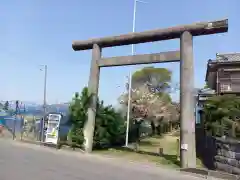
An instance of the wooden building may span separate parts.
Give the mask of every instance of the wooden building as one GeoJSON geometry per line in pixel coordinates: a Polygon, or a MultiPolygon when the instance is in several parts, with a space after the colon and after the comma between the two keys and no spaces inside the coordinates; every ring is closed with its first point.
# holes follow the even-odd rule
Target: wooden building
{"type": "Polygon", "coordinates": [[[206,79],[205,79],[208,86],[210,88],[216,91],[217,94],[224,94],[229,93],[236,94],[240,94],[240,53],[230,53],[228,54],[216,54],[216,59],[214,60],[209,59],[207,66],[206,79]]]}

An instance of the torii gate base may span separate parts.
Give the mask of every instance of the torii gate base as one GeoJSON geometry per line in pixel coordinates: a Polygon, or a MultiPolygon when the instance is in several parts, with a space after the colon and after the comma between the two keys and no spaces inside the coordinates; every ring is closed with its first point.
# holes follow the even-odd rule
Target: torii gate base
{"type": "Polygon", "coordinates": [[[180,61],[180,97],[181,113],[180,118],[181,126],[180,124],[181,160],[181,168],[196,168],[195,124],[194,111],[194,96],[193,92],[194,88],[193,53],[193,36],[196,36],[228,32],[228,19],[218,21],[195,23],[194,24],[178,26],[169,28],[142,32],[104,38],[92,39],[85,41],[77,41],[73,42],[72,46],[75,51],[93,49],[92,54],[92,58],[89,82],[88,86],[90,93],[94,94],[92,101],[91,106],[88,110],[88,120],[85,126],[85,149],[89,154],[92,150],[96,111],[96,104],[98,93],[100,67],[117,66],[154,63],[161,62],[167,62],[180,61]],[[175,39],[180,37],[180,57],[178,51],[155,54],[130,56],[121,57],[105,58],[101,58],[101,48],[126,45],[142,43],[173,39],[175,39]]]}

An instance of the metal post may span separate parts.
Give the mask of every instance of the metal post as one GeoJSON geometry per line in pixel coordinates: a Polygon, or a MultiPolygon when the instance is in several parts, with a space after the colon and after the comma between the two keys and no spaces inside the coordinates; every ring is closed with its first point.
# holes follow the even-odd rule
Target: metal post
{"type": "Polygon", "coordinates": [[[186,31],[181,35],[180,44],[181,50],[180,73],[180,83],[181,81],[180,90],[180,95],[181,111],[180,118],[181,124],[180,129],[181,139],[180,137],[181,143],[181,167],[184,168],[189,168],[187,167],[196,168],[196,163],[195,130],[194,107],[194,96],[193,92],[194,88],[193,55],[193,41],[191,33],[186,31]]]}
{"type": "Polygon", "coordinates": [[[15,128],[16,124],[16,121],[17,115],[15,115],[13,126],[13,140],[15,140],[16,134],[15,136],[16,132],[16,126],[15,128]]]}
{"type": "Polygon", "coordinates": [[[46,113],[46,92],[47,88],[46,90],[47,86],[47,65],[45,65],[44,68],[45,71],[43,72],[45,72],[44,77],[44,106],[45,108],[44,107],[46,113]]]}
{"type": "Polygon", "coordinates": [[[129,84],[128,89],[128,100],[127,115],[127,122],[126,133],[125,146],[128,147],[129,135],[129,130],[130,118],[131,106],[131,102],[132,86],[132,77],[131,79],[132,74],[131,71],[130,71],[128,79],[129,79],[129,83],[127,84],[129,84]]]}
{"type": "MultiPolygon", "coordinates": [[[[134,6],[133,17],[133,21],[132,26],[133,24],[132,30],[133,34],[135,32],[136,22],[136,18],[137,4],[137,0],[134,0],[134,6]]],[[[135,48],[133,47],[135,47],[133,43],[132,45],[132,54],[133,56],[135,52],[135,48]]]]}
{"type": "MultiPolygon", "coordinates": [[[[129,76],[129,80],[128,85],[129,83],[128,96],[128,101],[127,116],[127,120],[126,137],[125,144],[126,148],[128,146],[129,132],[130,117],[131,107],[131,101],[132,85],[132,70],[130,70],[129,76]]],[[[136,18],[137,6],[137,2],[144,3],[145,3],[144,1],[134,0],[134,4],[133,19],[133,27],[132,31],[133,33],[135,32],[136,22],[136,18]]],[[[132,44],[132,52],[131,52],[133,56],[135,53],[135,46],[136,45],[132,44]]]]}
{"type": "Polygon", "coordinates": [[[44,65],[44,95],[43,104],[43,108],[44,112],[42,125],[41,130],[42,128],[41,135],[41,140],[43,143],[44,139],[44,130],[45,126],[44,128],[45,122],[46,109],[47,101],[46,103],[47,89],[47,65],[44,65]]]}
{"type": "Polygon", "coordinates": [[[100,74],[100,69],[97,62],[101,57],[101,48],[96,44],[93,45],[92,56],[91,67],[89,80],[88,87],[89,93],[92,94],[92,98],[90,106],[88,110],[88,119],[85,125],[84,130],[85,148],[85,152],[90,153],[92,150],[93,143],[93,139],[95,127],[96,111],[98,95],[99,78],[100,74]]]}
{"type": "Polygon", "coordinates": [[[19,109],[19,102],[17,99],[16,104],[15,111],[15,115],[13,129],[13,141],[16,137],[16,122],[19,109]]]}

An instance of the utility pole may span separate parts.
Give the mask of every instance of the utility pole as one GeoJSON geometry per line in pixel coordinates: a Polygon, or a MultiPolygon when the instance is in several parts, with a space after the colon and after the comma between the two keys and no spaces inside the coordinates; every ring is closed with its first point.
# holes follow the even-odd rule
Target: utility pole
{"type": "Polygon", "coordinates": [[[20,101],[16,100],[15,105],[15,115],[13,129],[13,141],[16,137],[16,122],[19,112],[19,102],[20,101]]]}
{"type": "MultiPolygon", "coordinates": [[[[126,137],[125,144],[126,148],[128,146],[129,134],[130,115],[131,109],[131,103],[132,87],[132,70],[130,70],[128,80],[128,101],[127,116],[127,120],[126,137]]],[[[133,23],[132,30],[133,34],[135,32],[136,22],[137,3],[146,3],[145,1],[135,0],[134,1],[133,18],[133,23]]],[[[136,45],[132,44],[132,52],[131,52],[133,56],[135,53],[135,46],[136,45]]]]}
{"type": "Polygon", "coordinates": [[[39,69],[42,71],[44,71],[44,90],[43,105],[43,110],[44,112],[42,125],[41,138],[42,141],[44,141],[44,130],[45,126],[44,128],[45,122],[45,117],[47,112],[46,110],[47,106],[46,108],[47,104],[46,100],[47,92],[47,72],[48,68],[47,65],[44,65],[44,69],[39,69]]]}

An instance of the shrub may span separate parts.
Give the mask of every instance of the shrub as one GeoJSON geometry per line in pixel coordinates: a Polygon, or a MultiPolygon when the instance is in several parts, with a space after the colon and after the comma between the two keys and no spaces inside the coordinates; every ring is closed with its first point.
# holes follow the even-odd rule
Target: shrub
{"type": "Polygon", "coordinates": [[[240,125],[239,121],[240,115],[240,97],[239,97],[235,95],[224,95],[220,96],[214,96],[210,98],[205,102],[203,111],[204,113],[204,124],[207,131],[209,133],[216,136],[221,136],[225,135],[233,137],[239,136],[240,125]]]}

